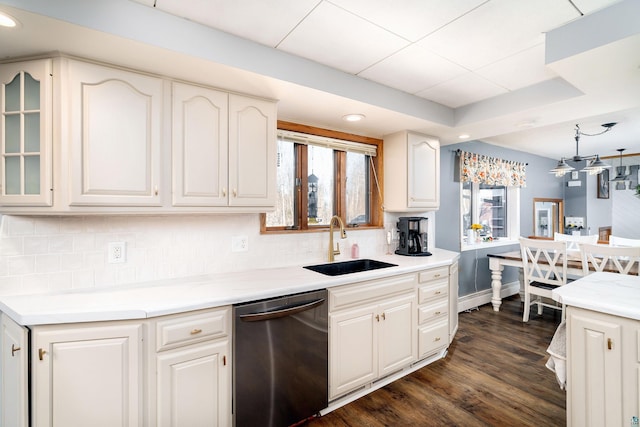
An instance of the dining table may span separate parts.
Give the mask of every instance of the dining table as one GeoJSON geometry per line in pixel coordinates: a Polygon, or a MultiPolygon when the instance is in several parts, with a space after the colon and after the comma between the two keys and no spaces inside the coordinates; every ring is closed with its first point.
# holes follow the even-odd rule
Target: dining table
{"type": "MultiPolygon", "coordinates": [[[[491,278],[492,296],[491,301],[494,311],[499,311],[501,304],[502,272],[505,266],[516,267],[520,269],[520,288],[522,293],[522,282],[523,284],[522,270],[523,264],[520,250],[497,253],[491,253],[487,254],[489,261],[489,267],[491,274],[491,278]]],[[[584,276],[580,251],[567,251],[567,276],[584,276]]],[[[617,272],[615,266],[607,264],[603,271],[607,272],[617,272]]],[[[637,265],[631,270],[630,274],[638,275],[638,270],[637,265]]],[[[594,270],[593,266],[590,265],[590,270],[594,270]]]]}

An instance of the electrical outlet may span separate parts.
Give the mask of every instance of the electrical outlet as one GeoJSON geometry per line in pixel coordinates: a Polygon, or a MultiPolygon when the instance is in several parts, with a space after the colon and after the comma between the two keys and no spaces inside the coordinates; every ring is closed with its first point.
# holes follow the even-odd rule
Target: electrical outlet
{"type": "Polygon", "coordinates": [[[248,237],[246,236],[235,236],[233,237],[232,238],[232,252],[244,252],[248,251],[248,237]]]}
{"type": "Polygon", "coordinates": [[[108,263],[112,264],[115,263],[124,263],[126,260],[126,242],[110,242],[108,245],[108,263]]]}

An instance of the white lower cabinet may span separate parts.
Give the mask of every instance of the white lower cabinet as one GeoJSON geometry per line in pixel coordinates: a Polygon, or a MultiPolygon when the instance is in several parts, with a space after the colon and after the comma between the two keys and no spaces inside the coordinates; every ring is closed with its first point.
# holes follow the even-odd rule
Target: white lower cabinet
{"type": "Polygon", "coordinates": [[[449,267],[445,266],[424,271],[418,274],[418,309],[419,313],[418,320],[418,358],[424,358],[448,346],[450,342],[449,315],[450,305],[449,294],[450,284],[449,267]]]}
{"type": "Polygon", "coordinates": [[[32,426],[42,427],[90,426],[94,427],[143,426],[143,324],[139,322],[114,322],[39,326],[32,328],[31,374],[32,378],[32,426]]]}
{"type": "Polygon", "coordinates": [[[152,355],[149,366],[150,385],[149,390],[150,409],[149,424],[160,427],[176,427],[180,426],[225,427],[231,425],[231,307],[218,308],[160,318],[151,326],[156,332],[151,334],[150,343],[155,339],[156,352],[152,355]]]}
{"type": "Polygon", "coordinates": [[[7,427],[27,427],[29,423],[28,402],[28,330],[14,322],[6,314],[1,314],[0,321],[1,334],[0,339],[0,347],[2,351],[0,358],[1,367],[0,376],[1,389],[0,394],[0,426],[7,427]]]}
{"type": "Polygon", "coordinates": [[[0,397],[0,427],[59,427],[80,426],[103,427],[168,426],[212,426],[227,427],[231,425],[231,306],[148,319],[33,326],[31,330],[16,323],[3,313],[0,320],[2,393],[0,397]]]}
{"type": "Polygon", "coordinates": [[[333,399],[411,364],[416,359],[417,339],[415,332],[416,316],[415,275],[411,274],[352,285],[348,285],[329,290],[330,306],[330,316],[329,399],[333,399]]]}
{"type": "Polygon", "coordinates": [[[640,321],[577,308],[569,306],[567,312],[567,426],[618,426],[631,425],[632,417],[639,417],[640,349],[640,321]]]}

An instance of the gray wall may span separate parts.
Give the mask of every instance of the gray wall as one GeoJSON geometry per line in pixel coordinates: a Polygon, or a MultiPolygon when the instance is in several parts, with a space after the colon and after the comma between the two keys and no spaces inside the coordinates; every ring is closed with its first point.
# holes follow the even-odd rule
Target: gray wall
{"type": "MultiPolygon", "coordinates": [[[[528,163],[526,171],[527,175],[527,186],[521,189],[520,198],[520,234],[527,237],[533,233],[533,198],[563,198],[563,180],[548,172],[557,164],[556,160],[492,145],[479,141],[473,141],[441,147],[441,199],[440,208],[435,215],[435,225],[436,247],[460,252],[460,187],[457,164],[459,160],[456,154],[457,149],[509,160],[528,163]]],[[[490,288],[491,281],[486,254],[490,252],[503,252],[519,249],[518,245],[505,246],[461,252],[459,267],[459,296],[469,295],[490,288]]],[[[503,284],[518,280],[518,273],[516,269],[506,268],[503,274],[503,284]]]]}

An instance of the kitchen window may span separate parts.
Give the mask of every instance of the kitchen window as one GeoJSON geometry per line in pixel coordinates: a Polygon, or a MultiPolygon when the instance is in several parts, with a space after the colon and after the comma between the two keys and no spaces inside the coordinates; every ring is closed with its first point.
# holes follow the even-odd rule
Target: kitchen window
{"type": "Polygon", "coordinates": [[[480,245],[495,245],[501,242],[507,242],[511,243],[519,237],[519,188],[515,187],[467,182],[463,182],[461,186],[461,224],[462,228],[461,239],[462,248],[474,248],[480,245]],[[476,231],[472,231],[472,224],[478,224],[481,228],[476,231]]]}
{"type": "Polygon", "coordinates": [[[382,220],[379,189],[381,185],[378,175],[381,165],[378,154],[382,147],[382,141],[375,139],[293,124],[286,122],[279,122],[277,144],[277,176],[276,180],[278,188],[275,211],[261,215],[261,232],[314,231],[327,228],[332,215],[339,215],[348,227],[381,227],[382,220]]]}

